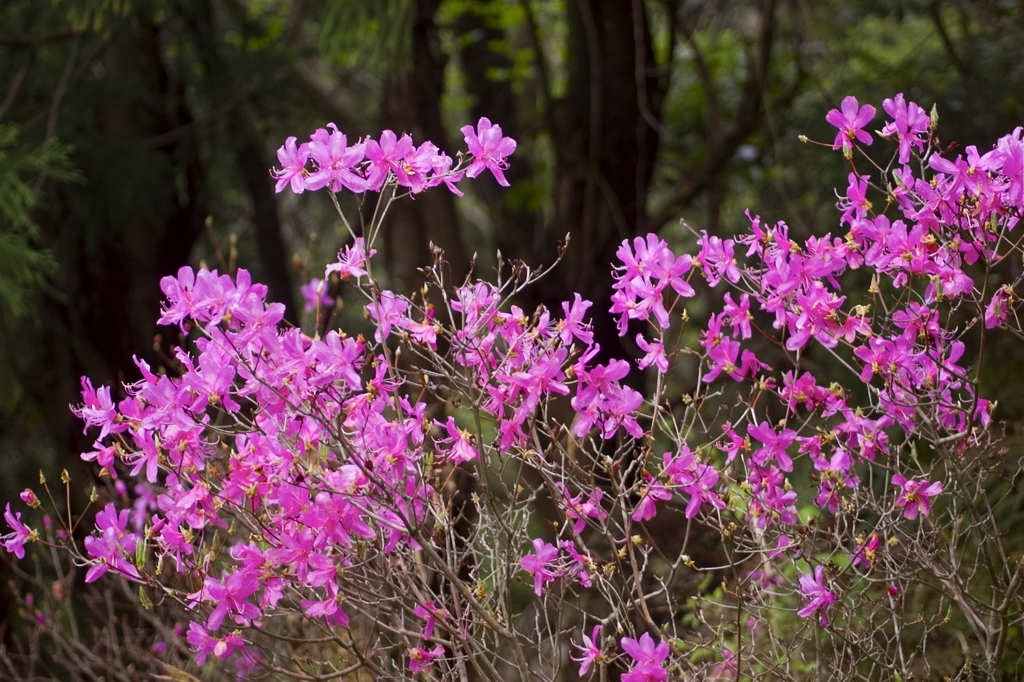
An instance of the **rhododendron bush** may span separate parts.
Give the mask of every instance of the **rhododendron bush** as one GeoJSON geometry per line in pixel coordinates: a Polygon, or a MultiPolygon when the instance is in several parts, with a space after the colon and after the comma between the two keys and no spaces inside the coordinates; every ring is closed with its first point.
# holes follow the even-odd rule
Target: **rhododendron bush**
{"type": "MultiPolygon", "coordinates": [[[[522,310],[516,296],[545,272],[502,261],[492,276],[451,283],[440,249],[415,295],[386,289],[373,248],[390,205],[428,190],[461,193],[458,183],[488,171],[500,182],[515,144],[487,119],[462,129],[469,152],[452,159],[432,144],[389,132],[353,143],[333,125],[280,148],[277,190],[354,193],[377,208],[365,224],[351,223],[349,244],[306,290],[314,316],[333,304],[325,283],[339,280],[362,300],[373,333],[313,332],[282,325],[283,311],[243,269],[231,274],[185,268],[160,283],[166,299],[159,321],[182,331],[175,364],[160,372],[137,360],[141,379],[114,390],[83,381],[82,403],[73,408],[97,442],[83,457],[101,467],[109,488],[95,493],[95,530],[78,545],[68,535],[48,536],[85,568],[85,580],[133,580],[147,607],[176,601],[192,620],[183,634],[199,665],[234,663],[239,675],[292,675],[298,678],[593,679],[654,680],[821,677],[879,679],[1006,673],[1021,657],[1022,555],[1005,537],[1019,464],[1000,448],[980,380],[994,333],[1022,333],[1018,316],[1024,186],[1024,141],[1020,127],[989,150],[946,148],[936,138],[936,116],[900,96],[884,102],[880,129],[875,108],[848,98],[827,116],[849,172],[835,224],[806,239],[751,213],[746,234],[732,239],[695,230],[691,252],[677,251],[654,233],[622,241],[609,313],[638,351],[634,358],[608,358],[593,341],[591,302],[570,293],[560,309],[522,310]],[[697,295],[713,305],[700,324],[686,311],[697,295]]],[[[6,509],[5,548],[20,558],[39,534],[24,522],[25,505],[46,509],[50,495],[29,491],[6,509]]],[[[53,525],[70,523],[51,509],[53,525]]]]}

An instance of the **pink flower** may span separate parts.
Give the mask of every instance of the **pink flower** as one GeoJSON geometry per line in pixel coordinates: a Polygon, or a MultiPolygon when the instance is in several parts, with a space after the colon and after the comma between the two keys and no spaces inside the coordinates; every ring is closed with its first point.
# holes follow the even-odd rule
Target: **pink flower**
{"type": "Polygon", "coordinates": [[[457,464],[479,459],[479,454],[474,444],[475,438],[471,433],[460,428],[456,425],[454,417],[450,416],[445,424],[435,420],[435,426],[445,429],[449,438],[434,438],[437,451],[443,461],[453,461],[457,464]]]}
{"type": "Polygon", "coordinates": [[[599,663],[603,661],[600,644],[601,640],[600,635],[601,625],[599,624],[594,626],[591,636],[583,635],[583,645],[572,642],[573,645],[581,650],[581,654],[580,658],[570,657],[575,661],[581,664],[578,676],[582,677],[587,673],[593,663],[599,663]]]}
{"type": "Polygon", "coordinates": [[[709,235],[703,230],[699,242],[701,249],[699,254],[692,262],[700,266],[707,281],[710,286],[716,286],[723,278],[732,283],[737,283],[742,275],[735,260],[734,253],[735,242],[731,239],[722,240],[719,236],[709,235]]]}
{"type": "Polygon", "coordinates": [[[774,429],[769,422],[765,421],[756,425],[752,424],[748,426],[748,435],[765,444],[752,453],[752,459],[761,466],[773,458],[781,469],[788,472],[793,470],[793,461],[786,451],[796,438],[796,432],[790,429],[783,429],[781,433],[776,433],[774,429]]]}
{"type": "Polygon", "coordinates": [[[827,608],[838,599],[836,595],[826,588],[825,584],[824,567],[819,565],[814,568],[813,576],[809,574],[803,574],[799,580],[800,588],[806,598],[811,599],[803,608],[798,611],[798,616],[807,617],[821,608],[821,621],[823,626],[828,627],[827,608]]]}
{"type": "Polygon", "coordinates": [[[556,486],[563,494],[564,513],[568,519],[575,519],[573,534],[577,535],[581,533],[586,526],[586,519],[590,518],[600,522],[607,517],[607,513],[601,506],[603,492],[599,487],[591,492],[587,499],[582,492],[577,496],[570,495],[564,484],[556,481],[556,486]]]}
{"type": "Polygon", "coordinates": [[[646,355],[638,361],[638,368],[642,369],[652,365],[656,367],[660,373],[664,374],[668,372],[669,366],[669,362],[666,356],[663,344],[660,339],[655,339],[649,342],[644,338],[643,334],[637,334],[636,339],[636,343],[641,350],[645,351],[646,355]]]}
{"type": "Polygon", "coordinates": [[[740,302],[738,305],[733,299],[730,292],[726,292],[724,298],[725,305],[723,311],[723,316],[728,319],[732,327],[733,334],[739,333],[740,338],[746,339],[751,337],[752,333],[751,324],[753,317],[749,311],[749,295],[744,293],[740,297],[740,302]]]}
{"type": "Polygon", "coordinates": [[[305,302],[304,310],[311,311],[315,310],[318,304],[322,307],[330,306],[335,301],[325,291],[326,287],[325,283],[317,278],[313,278],[310,282],[302,286],[300,290],[305,302]]]}
{"type": "Polygon", "coordinates": [[[908,163],[912,146],[922,150],[925,142],[924,137],[930,127],[930,118],[923,108],[915,103],[905,101],[902,92],[893,99],[884,99],[883,108],[894,120],[886,124],[881,131],[881,135],[888,138],[894,136],[899,140],[898,161],[902,164],[908,163]]]}
{"type": "Polygon", "coordinates": [[[309,174],[305,181],[305,188],[311,190],[327,187],[333,192],[338,192],[344,187],[356,193],[363,193],[367,187],[366,181],[355,172],[354,168],[364,160],[365,144],[359,143],[348,147],[346,136],[338,130],[334,123],[329,123],[330,132],[325,129],[318,129],[311,137],[311,141],[308,145],[308,152],[317,166],[317,170],[309,174]]]}
{"type": "Polygon", "coordinates": [[[40,506],[39,500],[33,490],[27,488],[19,495],[20,499],[30,507],[35,508],[40,506]]]}
{"type": "Polygon", "coordinates": [[[469,153],[473,156],[473,160],[465,173],[471,178],[475,178],[484,170],[490,170],[500,186],[508,187],[510,183],[504,178],[503,170],[508,167],[506,157],[512,154],[515,150],[517,145],[515,140],[503,136],[500,126],[491,124],[488,118],[482,116],[477,125],[476,130],[468,125],[461,128],[469,153]]]}
{"type": "Polygon", "coordinates": [[[124,576],[137,579],[140,577],[137,570],[127,557],[134,557],[139,537],[134,533],[127,532],[130,511],[126,509],[118,511],[112,501],[96,515],[96,525],[99,535],[90,535],[83,540],[86,552],[90,559],[95,560],[84,578],[87,583],[95,581],[111,568],[124,576]]]}
{"type": "Polygon", "coordinates": [[[408,177],[403,162],[406,156],[412,153],[414,149],[412,138],[407,134],[398,139],[392,130],[386,130],[381,133],[380,142],[368,139],[365,144],[365,155],[369,162],[366,181],[368,190],[379,191],[388,180],[389,172],[393,172],[401,184],[408,184],[408,177]]]}
{"type": "Polygon", "coordinates": [[[639,522],[649,520],[655,517],[657,512],[657,502],[671,499],[673,493],[658,483],[649,478],[648,484],[642,488],[641,497],[631,517],[634,521],[639,522]]]}
{"type": "Polygon", "coordinates": [[[648,632],[644,633],[639,640],[623,637],[620,643],[622,649],[636,661],[636,665],[620,679],[624,682],[667,682],[668,674],[663,665],[670,651],[668,644],[663,642],[656,645],[648,632]]]}
{"type": "Polygon", "coordinates": [[[520,561],[521,568],[534,576],[534,591],[536,595],[540,596],[546,584],[555,580],[560,575],[557,571],[552,569],[549,565],[556,558],[559,548],[546,542],[542,539],[538,538],[532,541],[534,553],[523,556],[520,561]]]}
{"type": "Polygon", "coordinates": [[[848,96],[842,100],[841,111],[833,109],[825,116],[828,122],[839,129],[833,144],[833,149],[843,148],[847,155],[852,154],[852,141],[856,139],[866,145],[872,145],[871,135],[862,129],[875,117],[875,108],[870,105],[859,106],[856,97],[848,96]]]}
{"type": "Polygon", "coordinates": [[[379,302],[370,302],[366,307],[370,316],[377,324],[377,328],[374,333],[374,337],[378,343],[384,343],[390,334],[393,326],[402,329],[406,329],[410,322],[405,316],[409,306],[408,300],[386,289],[379,295],[379,302]]]}
{"type": "Polygon", "coordinates": [[[438,645],[430,650],[421,647],[417,647],[409,649],[409,671],[412,673],[429,673],[432,667],[433,660],[445,653],[442,645],[438,645]]]}
{"type": "Polygon", "coordinates": [[[277,155],[283,169],[273,169],[272,174],[277,180],[275,192],[280,193],[286,186],[290,185],[293,192],[297,194],[303,193],[306,188],[305,179],[308,174],[305,167],[309,157],[308,143],[304,143],[296,147],[296,137],[287,137],[285,144],[277,150],[277,155]]]}
{"type": "Polygon", "coordinates": [[[119,422],[119,416],[111,397],[111,390],[109,386],[102,386],[95,390],[89,378],[81,377],[83,405],[72,408],[72,412],[86,423],[83,433],[87,432],[89,426],[98,426],[101,430],[97,440],[103,440],[108,434],[124,432],[129,426],[119,422]]]}
{"type": "Polygon", "coordinates": [[[35,532],[30,529],[21,522],[21,513],[13,513],[8,502],[4,516],[5,519],[14,532],[7,535],[0,536],[0,542],[8,552],[13,553],[18,559],[23,559],[25,555],[24,546],[25,542],[35,538],[35,532]]]}
{"type": "Polygon", "coordinates": [[[368,273],[364,268],[368,259],[375,255],[376,249],[366,253],[364,239],[360,237],[355,239],[352,245],[344,247],[339,253],[337,262],[326,267],[325,278],[329,277],[332,272],[337,272],[342,281],[353,277],[357,280],[368,273]]]}
{"type": "Polygon", "coordinates": [[[584,317],[588,308],[592,307],[592,301],[584,300],[579,293],[574,293],[574,300],[571,304],[567,301],[561,302],[565,317],[558,323],[559,337],[563,345],[569,345],[574,337],[589,346],[593,341],[593,334],[590,323],[586,322],[584,317]]]}
{"type": "Polygon", "coordinates": [[[439,607],[431,600],[421,605],[417,604],[414,608],[414,614],[416,617],[424,620],[423,638],[428,640],[432,637],[435,625],[438,620],[443,621],[449,617],[449,613],[446,609],[439,607]]]}
{"type": "Polygon", "coordinates": [[[244,641],[238,632],[231,633],[219,639],[209,635],[207,629],[195,622],[191,622],[187,636],[187,640],[193,652],[197,654],[196,663],[201,666],[205,661],[208,655],[212,653],[219,658],[227,659],[237,650],[242,649],[244,652],[244,641]]]}
{"type": "Polygon", "coordinates": [[[892,485],[901,486],[903,490],[896,502],[896,507],[904,507],[904,516],[909,520],[916,519],[919,513],[924,516],[928,516],[931,509],[931,498],[941,493],[943,489],[942,482],[934,482],[930,483],[923,481],[909,480],[897,474],[892,477],[892,485]]]}

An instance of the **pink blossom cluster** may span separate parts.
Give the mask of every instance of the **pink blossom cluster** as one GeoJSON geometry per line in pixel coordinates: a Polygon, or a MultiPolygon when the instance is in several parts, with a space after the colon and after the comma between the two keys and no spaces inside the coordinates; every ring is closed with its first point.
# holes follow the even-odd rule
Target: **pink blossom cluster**
{"type": "Polygon", "coordinates": [[[384,130],[378,139],[364,138],[349,145],[348,137],[332,123],[314,132],[309,141],[296,145],[297,137],[289,137],[276,153],[281,167],[273,171],[277,193],[288,187],[297,194],[327,188],[332,192],[346,190],[356,193],[380,191],[389,181],[414,193],[443,184],[456,195],[463,195],[456,185],[465,175],[475,179],[484,169],[490,171],[501,186],[509,186],[503,172],[507,167],[507,158],[515,151],[516,141],[502,135],[501,127],[493,124],[486,118],[481,118],[476,127],[466,126],[461,128],[472,160],[464,170],[453,169],[453,159],[428,140],[415,146],[411,135],[405,134],[400,137],[390,130],[384,130]]]}
{"type": "MultiPolygon", "coordinates": [[[[1006,239],[1024,213],[1024,141],[1020,127],[983,154],[973,147],[952,159],[939,154],[925,110],[899,96],[882,104],[889,117],[880,134],[899,145],[880,186],[854,171],[838,205],[840,234],[794,238],[785,222],[770,227],[751,216],[749,233],[736,239],[696,232],[696,253],[678,255],[656,234],[624,240],[617,252],[611,310],[623,335],[632,321],[645,322],[636,359],[600,359],[585,299],[577,293],[555,310],[524,311],[513,302],[514,286],[474,280],[442,293],[438,308],[378,286],[369,272],[374,240],[356,238],[324,272],[362,290],[373,339],[331,331],[321,338],[281,324],[284,312],[243,269],[230,276],[186,267],[160,282],[166,301],[159,318],[192,339],[176,352],[174,373],[159,373],[137,359],[141,379],[125,386],[123,399],[83,378],[82,403],[73,409],[96,439],[94,450],[83,455],[112,476],[140,481],[133,510],[106,503],[84,545],[88,582],[110,572],[146,584],[160,583],[157,564],[192,584],[177,597],[194,615],[187,638],[200,663],[211,655],[251,666],[262,660],[249,634],[281,612],[298,613],[327,629],[348,627],[355,613],[371,609],[357,579],[390,564],[413,565],[446,544],[435,539],[453,522],[445,483],[454,470],[484,478],[488,466],[533,472],[543,485],[529,491],[520,482],[503,502],[520,509],[542,498],[555,515],[542,538],[502,520],[518,578],[540,600],[565,590],[604,590],[645,542],[635,529],[667,512],[746,538],[748,550],[776,562],[799,556],[811,569],[790,581],[792,605],[801,618],[818,614],[823,627],[843,613],[844,575],[812,552],[801,506],[835,518],[870,502],[884,528],[908,527],[942,508],[946,487],[940,467],[907,452],[919,441],[960,454],[983,441],[993,405],[978,395],[976,368],[967,354],[966,335],[1015,323],[1017,281],[992,284],[987,274],[1015,242],[1006,239]],[[725,290],[692,348],[680,349],[685,305],[700,283],[725,290]],[[680,354],[696,356],[698,387],[680,403],[667,398],[665,383],[680,354]],[[800,361],[813,351],[833,357],[838,373],[825,377],[819,364],[800,361]],[[647,369],[656,386],[645,394],[629,385],[630,374],[647,369]],[[892,485],[880,499],[860,483],[876,474],[892,485]],[[700,405],[741,393],[736,409],[727,403],[706,415],[700,405]],[[451,409],[439,419],[428,405],[428,394],[451,409]],[[555,405],[571,410],[571,421],[551,417],[555,405]],[[400,363],[395,348],[408,349],[415,360],[400,363]],[[875,192],[885,199],[886,211],[873,211],[875,192]],[[853,283],[870,280],[867,296],[853,283]]],[[[388,183],[417,192],[489,169],[499,181],[515,144],[483,118],[464,130],[472,161],[461,171],[432,145],[385,133],[353,144],[332,125],[298,147],[291,137],[279,153],[278,188],[378,191],[388,183]]],[[[400,654],[411,674],[425,674],[443,664],[454,640],[472,631],[474,618],[492,632],[506,627],[496,608],[482,606],[489,584],[480,577],[472,589],[452,590],[460,608],[419,597],[392,629],[406,638],[400,654]]],[[[640,682],[669,679],[671,647],[648,634],[618,639],[631,667],[622,679],[640,682]]],[[[849,555],[849,571],[876,572],[885,560],[878,529],[851,515],[846,524],[860,535],[840,538],[829,551],[849,555]]],[[[848,97],[827,119],[839,129],[833,146],[849,154],[874,138],[864,129],[876,111],[848,97]]],[[[596,626],[580,647],[581,676],[615,656],[596,626]]],[[[7,505],[4,547],[20,558],[35,535],[7,505]]],[[[755,582],[772,589],[784,580],[761,566],[755,582]]]]}

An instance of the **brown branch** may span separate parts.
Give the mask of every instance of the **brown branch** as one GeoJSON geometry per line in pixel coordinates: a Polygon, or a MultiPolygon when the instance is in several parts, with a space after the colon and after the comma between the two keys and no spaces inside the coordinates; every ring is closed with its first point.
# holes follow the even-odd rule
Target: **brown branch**
{"type": "Polygon", "coordinates": [[[27,47],[54,40],[67,38],[76,35],[81,34],[70,28],[63,28],[54,30],[31,36],[0,36],[0,46],[27,47]]]}
{"type": "Polygon", "coordinates": [[[647,73],[646,54],[647,42],[644,30],[646,21],[641,0],[632,0],[635,77],[638,108],[644,120],[660,135],[664,134],[663,126],[650,108],[650,94],[647,89],[647,73]]]}
{"type": "Polygon", "coordinates": [[[29,68],[29,62],[27,61],[18,69],[3,101],[0,105],[0,119],[1,121],[12,105],[29,68]]]}
{"type": "Polygon", "coordinates": [[[549,134],[556,135],[556,130],[554,119],[554,111],[552,103],[550,80],[546,56],[539,35],[539,28],[529,0],[520,0],[519,4],[524,12],[528,29],[528,35],[531,47],[534,51],[537,68],[537,73],[543,106],[543,114],[549,134]]]}
{"type": "Polygon", "coordinates": [[[937,0],[930,3],[928,13],[944,47],[951,60],[962,76],[969,76],[969,69],[967,63],[958,52],[942,18],[940,4],[937,0]]]}
{"type": "MultiPolygon", "coordinates": [[[[74,65],[79,53],[81,38],[80,34],[75,34],[70,53],[53,98],[49,112],[44,137],[43,157],[45,158],[53,141],[61,103],[67,90],[68,84],[74,70],[74,65]]],[[[46,160],[37,177],[34,185],[34,189],[37,193],[42,187],[47,175],[46,160]]]]}
{"type": "Polygon", "coordinates": [[[717,88],[706,59],[695,38],[695,28],[688,25],[683,19],[681,28],[684,38],[692,51],[698,76],[704,89],[707,102],[706,120],[710,137],[715,140],[719,135],[720,126],[722,121],[720,100],[717,88]]]}

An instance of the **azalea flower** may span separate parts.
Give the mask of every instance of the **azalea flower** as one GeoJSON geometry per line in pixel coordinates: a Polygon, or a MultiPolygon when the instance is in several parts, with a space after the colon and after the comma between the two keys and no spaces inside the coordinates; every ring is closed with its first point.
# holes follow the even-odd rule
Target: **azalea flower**
{"type": "Polygon", "coordinates": [[[13,513],[8,502],[4,515],[5,519],[14,532],[7,535],[0,536],[0,542],[8,552],[13,553],[18,559],[23,559],[25,555],[24,546],[25,542],[35,539],[36,533],[21,522],[21,512],[13,513]]]}
{"type": "Polygon", "coordinates": [[[409,651],[409,671],[413,673],[429,673],[432,667],[433,660],[443,654],[444,650],[441,645],[437,645],[433,649],[429,650],[421,647],[411,648],[409,651]]]}
{"type": "Polygon", "coordinates": [[[536,595],[540,596],[545,585],[559,577],[559,573],[552,569],[549,565],[556,557],[559,549],[540,538],[532,540],[534,553],[523,556],[520,561],[521,568],[534,576],[534,591],[536,595]]]}
{"type": "Polygon", "coordinates": [[[600,633],[602,626],[599,624],[594,626],[591,636],[583,635],[583,644],[571,643],[582,651],[580,658],[570,657],[575,661],[581,664],[578,676],[583,677],[588,671],[593,663],[603,661],[600,644],[601,640],[600,633]]]}
{"type": "Polygon", "coordinates": [[[831,124],[839,129],[833,144],[833,149],[843,148],[844,152],[847,156],[852,156],[852,141],[856,139],[866,145],[872,145],[871,135],[862,129],[875,117],[875,108],[870,105],[859,106],[856,97],[848,96],[842,100],[841,111],[833,108],[826,116],[826,120],[831,124]]]}
{"type": "Polygon", "coordinates": [[[837,600],[837,596],[826,587],[823,566],[819,565],[814,568],[813,576],[809,574],[803,574],[799,580],[800,588],[806,598],[810,598],[809,602],[797,612],[800,617],[808,617],[817,610],[821,609],[821,621],[823,626],[828,627],[827,608],[837,600]]]}
{"type": "Polygon", "coordinates": [[[624,682],[666,682],[668,678],[668,673],[663,664],[669,653],[669,646],[664,641],[656,645],[648,632],[644,633],[638,641],[624,636],[620,643],[623,650],[636,661],[636,665],[620,679],[624,682]]]}
{"type": "Polygon", "coordinates": [[[308,312],[315,310],[318,304],[322,307],[333,305],[334,299],[325,292],[325,283],[321,280],[317,278],[312,278],[310,282],[302,286],[300,290],[305,302],[304,309],[308,312]]]}
{"type": "Polygon", "coordinates": [[[915,520],[919,513],[923,516],[928,516],[931,509],[931,498],[936,496],[942,492],[943,488],[941,481],[929,483],[924,481],[910,480],[896,473],[892,478],[892,485],[901,486],[903,490],[896,502],[896,506],[904,508],[904,516],[909,520],[915,520]]]}
{"type": "Polygon", "coordinates": [[[296,146],[297,137],[292,136],[287,138],[285,144],[277,150],[277,157],[283,168],[272,170],[272,176],[277,180],[274,192],[279,193],[286,187],[290,185],[293,192],[297,194],[302,194],[306,188],[306,179],[308,172],[305,167],[309,157],[309,146],[307,142],[296,146]]]}
{"type": "Polygon", "coordinates": [[[468,125],[461,128],[466,143],[473,160],[465,173],[471,178],[476,178],[484,169],[489,170],[501,186],[508,187],[509,185],[502,171],[509,166],[505,158],[515,151],[517,145],[516,141],[508,137],[503,137],[501,127],[497,125],[492,125],[488,118],[482,116],[477,125],[476,130],[468,125]]]}
{"type": "Polygon", "coordinates": [[[854,552],[854,557],[852,563],[856,566],[862,566],[869,568],[875,565],[878,561],[878,550],[881,545],[881,539],[878,533],[873,533],[870,539],[865,545],[856,545],[854,552]]]}

